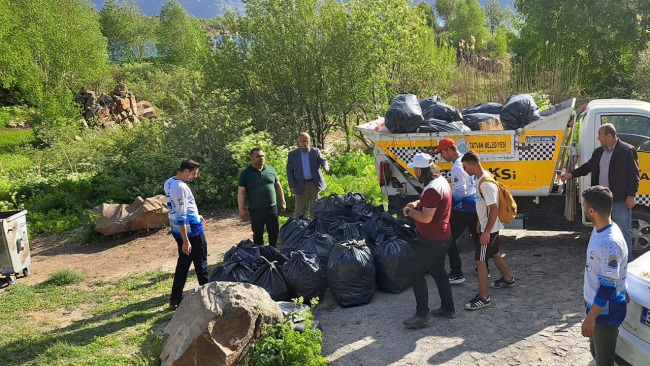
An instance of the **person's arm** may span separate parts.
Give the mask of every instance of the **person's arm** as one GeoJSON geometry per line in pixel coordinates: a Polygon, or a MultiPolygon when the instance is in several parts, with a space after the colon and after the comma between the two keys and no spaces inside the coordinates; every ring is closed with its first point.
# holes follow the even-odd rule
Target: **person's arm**
{"type": "Polygon", "coordinates": [[[320,166],[321,166],[326,173],[329,173],[330,170],[329,165],[326,159],[324,158],[320,149],[317,149],[318,154],[317,161],[319,165],[320,166]]]}
{"type": "Polygon", "coordinates": [[[188,224],[187,213],[188,195],[184,188],[180,187],[180,192],[177,191],[179,196],[178,198],[172,197],[172,199],[176,199],[178,203],[176,210],[177,213],[176,218],[176,224],[178,225],[182,240],[182,246],[181,251],[187,255],[189,255],[191,251],[191,245],[188,238],[187,233],[187,229],[186,225],[188,224]]]}
{"type": "Polygon", "coordinates": [[[637,150],[633,147],[631,147],[631,151],[628,159],[628,167],[627,186],[628,188],[626,201],[626,205],[628,209],[632,209],[635,205],[635,197],[639,187],[640,175],[638,159],[637,150]]]}
{"type": "Polygon", "coordinates": [[[596,320],[612,296],[616,291],[617,282],[620,278],[621,261],[626,259],[622,254],[619,246],[614,242],[606,242],[601,246],[598,254],[600,262],[599,285],[594,301],[587,316],[583,322],[581,331],[583,336],[588,337],[593,336],[596,320]]]}
{"type": "Polygon", "coordinates": [[[452,209],[458,206],[461,202],[466,196],[466,181],[469,177],[464,171],[458,172],[459,168],[457,165],[453,165],[451,171],[451,181],[453,194],[452,199],[452,209]]]}
{"type": "Polygon", "coordinates": [[[246,188],[239,185],[238,190],[238,202],[239,214],[240,218],[244,221],[246,221],[247,215],[244,204],[245,204],[245,200],[246,188]]]}
{"type": "Polygon", "coordinates": [[[288,182],[290,189],[291,194],[295,194],[295,189],[296,185],[294,173],[295,169],[291,158],[292,153],[290,152],[288,155],[287,164],[286,169],[288,182]]]}
{"type": "Polygon", "coordinates": [[[568,173],[563,174],[559,177],[564,181],[569,179],[581,177],[591,173],[593,164],[594,164],[594,155],[592,152],[592,155],[590,159],[585,163],[576,169],[568,173]]]}
{"type": "Polygon", "coordinates": [[[498,217],[498,196],[499,194],[498,189],[499,189],[496,183],[488,181],[489,182],[483,182],[481,188],[485,202],[488,207],[488,220],[485,228],[482,233],[480,237],[480,245],[489,245],[490,235],[491,231],[494,226],[498,217]]]}
{"type": "Polygon", "coordinates": [[[281,211],[285,211],[286,209],[286,204],[283,191],[282,186],[279,180],[276,180],[274,185],[276,193],[280,201],[280,205],[281,211]]]}
{"type": "Polygon", "coordinates": [[[437,208],[428,208],[424,207],[422,211],[419,211],[415,209],[407,208],[404,209],[404,216],[408,216],[412,217],[416,221],[422,223],[430,223],[432,220],[437,208]],[[408,214],[405,213],[408,209],[408,214]]]}

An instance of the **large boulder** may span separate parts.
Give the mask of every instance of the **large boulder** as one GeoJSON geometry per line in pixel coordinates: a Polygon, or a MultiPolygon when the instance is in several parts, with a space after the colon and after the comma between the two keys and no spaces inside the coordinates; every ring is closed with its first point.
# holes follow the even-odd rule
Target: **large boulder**
{"type": "Polygon", "coordinates": [[[212,282],[188,292],[169,323],[164,329],[163,342],[163,350],[161,356],[161,366],[182,366],[217,365],[224,366],[235,365],[243,358],[252,342],[259,338],[264,324],[276,324],[283,321],[283,314],[281,309],[271,298],[265,290],[254,285],[229,282],[212,282]]]}
{"type": "Polygon", "coordinates": [[[103,204],[94,208],[93,212],[99,215],[95,230],[107,236],[127,232],[150,229],[162,228],[169,225],[169,220],[166,199],[164,195],[158,195],[154,197],[145,199],[137,197],[133,203],[129,205],[125,204],[103,204]]]}

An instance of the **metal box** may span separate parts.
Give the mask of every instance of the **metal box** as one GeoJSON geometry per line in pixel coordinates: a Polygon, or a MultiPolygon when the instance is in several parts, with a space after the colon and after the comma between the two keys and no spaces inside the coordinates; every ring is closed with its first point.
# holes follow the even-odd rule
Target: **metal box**
{"type": "Polygon", "coordinates": [[[0,230],[2,231],[0,237],[0,265],[1,275],[6,277],[10,285],[16,282],[16,275],[21,272],[26,276],[31,273],[31,262],[30,249],[27,232],[26,218],[27,210],[19,211],[0,212],[0,230]]]}

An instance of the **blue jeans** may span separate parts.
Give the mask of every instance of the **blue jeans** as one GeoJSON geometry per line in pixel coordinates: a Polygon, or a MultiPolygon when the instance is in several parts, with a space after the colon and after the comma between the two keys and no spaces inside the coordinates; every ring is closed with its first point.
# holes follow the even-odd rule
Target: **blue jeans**
{"type": "Polygon", "coordinates": [[[632,210],[627,208],[626,202],[618,202],[614,202],[613,204],[611,217],[613,222],[617,224],[621,230],[624,236],[628,249],[628,262],[633,261],[632,248],[632,237],[631,228],[632,210]]]}

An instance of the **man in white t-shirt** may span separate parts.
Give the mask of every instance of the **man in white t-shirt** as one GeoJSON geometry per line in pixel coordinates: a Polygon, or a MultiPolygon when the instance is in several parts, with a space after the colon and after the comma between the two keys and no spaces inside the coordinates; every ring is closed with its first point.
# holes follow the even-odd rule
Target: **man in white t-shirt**
{"type": "Polygon", "coordinates": [[[486,262],[491,257],[503,277],[492,284],[493,288],[515,287],[516,283],[499,251],[499,231],[504,228],[498,217],[499,189],[490,174],[481,167],[479,154],[469,150],[461,159],[463,167],[468,174],[476,177],[477,190],[476,199],[476,207],[478,218],[477,230],[480,234],[480,245],[476,245],[475,258],[478,273],[479,293],[464,307],[468,310],[476,310],[490,305],[491,301],[487,291],[488,277],[486,262]]]}

